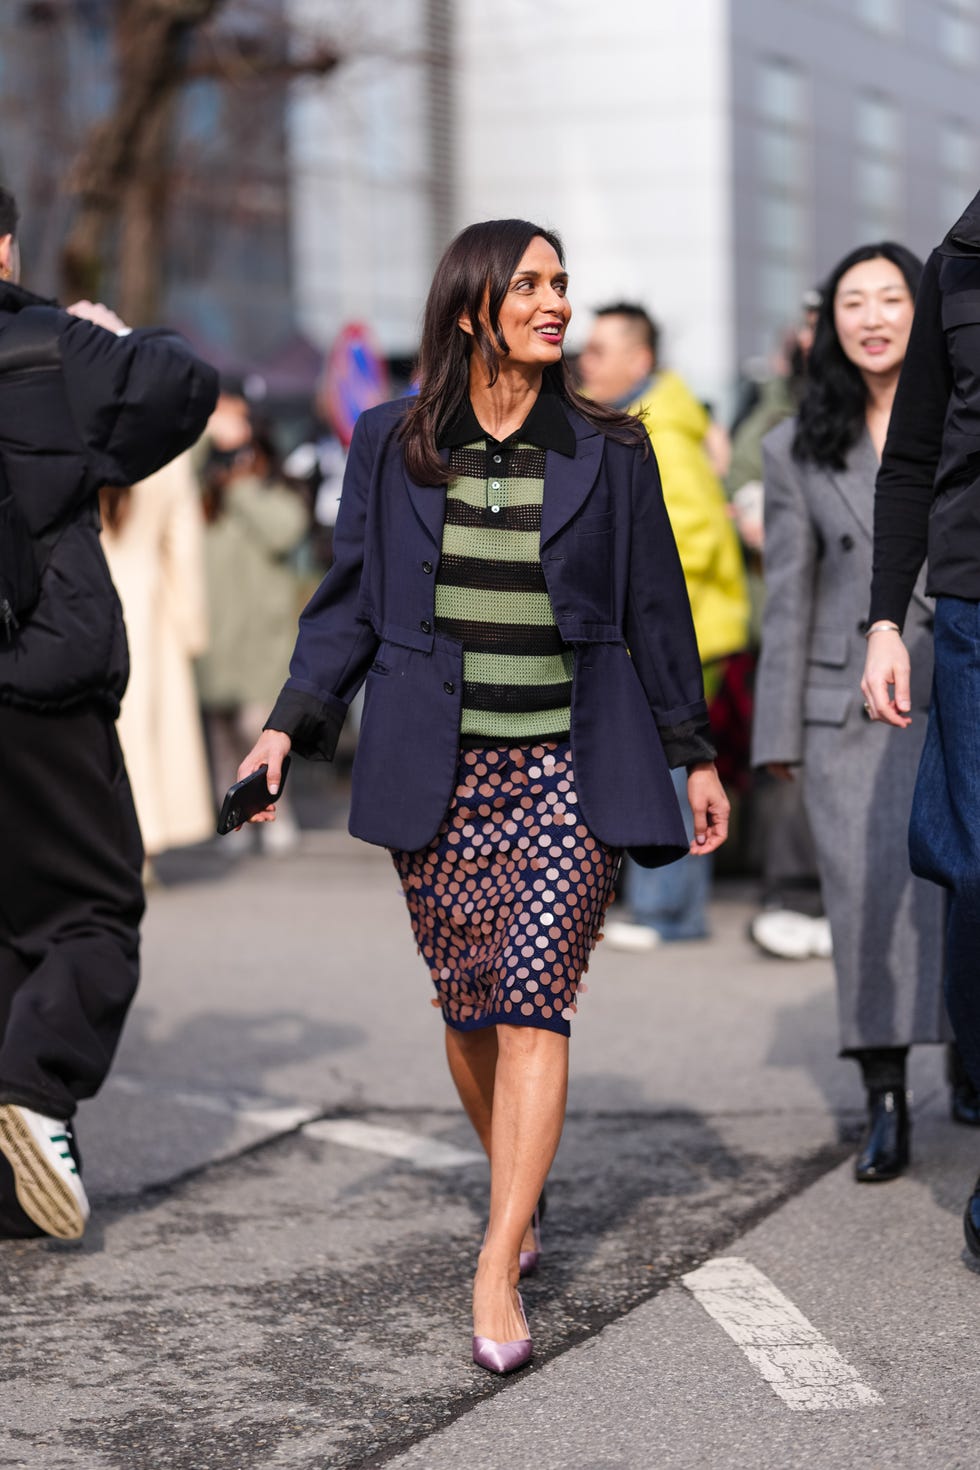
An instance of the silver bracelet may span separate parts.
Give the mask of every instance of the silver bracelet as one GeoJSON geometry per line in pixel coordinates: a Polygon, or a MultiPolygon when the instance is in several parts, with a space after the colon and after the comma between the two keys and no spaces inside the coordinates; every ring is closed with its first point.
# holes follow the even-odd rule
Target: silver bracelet
{"type": "Polygon", "coordinates": [[[901,630],[895,622],[888,620],[880,620],[875,622],[866,630],[865,637],[868,638],[873,633],[878,631],[889,630],[900,634],[901,630]]]}

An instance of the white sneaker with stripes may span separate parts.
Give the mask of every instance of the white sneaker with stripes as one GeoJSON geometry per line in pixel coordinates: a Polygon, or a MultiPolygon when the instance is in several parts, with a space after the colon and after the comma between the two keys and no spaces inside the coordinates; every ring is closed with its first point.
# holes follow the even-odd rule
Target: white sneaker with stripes
{"type": "Polygon", "coordinates": [[[15,1104],[0,1105],[0,1148],[13,1170],[18,1202],[27,1215],[47,1234],[62,1239],[76,1239],[82,1236],[91,1209],[80,1177],[70,1124],[15,1104]]]}

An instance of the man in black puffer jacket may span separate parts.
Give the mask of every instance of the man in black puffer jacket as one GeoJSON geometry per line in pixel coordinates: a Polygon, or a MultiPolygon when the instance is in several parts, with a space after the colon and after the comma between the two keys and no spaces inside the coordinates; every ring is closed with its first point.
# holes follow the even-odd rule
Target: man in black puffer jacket
{"type": "Polygon", "coordinates": [[[40,575],[40,594],[18,618],[7,600],[0,623],[0,1236],[46,1234],[72,1239],[82,1234],[89,1211],[71,1125],[77,1101],[95,1094],[107,1074],[138,979],[139,925],[143,910],[141,840],[114,724],[129,672],[122,612],[101,551],[97,505],[101,485],[129,485],[155,472],[199,438],[217,398],[216,374],[170,332],[129,331],[108,309],[82,301],[67,312],[17,286],[16,205],[0,188],[0,491],[40,575]]]}

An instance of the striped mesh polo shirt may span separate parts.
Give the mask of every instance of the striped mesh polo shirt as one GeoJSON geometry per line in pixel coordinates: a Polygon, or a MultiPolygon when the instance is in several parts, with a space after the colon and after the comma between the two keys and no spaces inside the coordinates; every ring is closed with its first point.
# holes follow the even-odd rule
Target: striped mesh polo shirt
{"type": "Polygon", "coordinates": [[[441,561],[434,597],[438,631],[462,642],[464,669],[461,736],[464,743],[519,743],[547,736],[562,737],[569,733],[573,653],[562,641],[552,610],[540,558],[541,514],[547,449],[574,458],[576,439],[557,395],[543,388],[522,427],[504,441],[496,441],[481,427],[468,400],[458,419],[440,439],[440,447],[449,448],[453,478],[448,486],[441,561]]]}

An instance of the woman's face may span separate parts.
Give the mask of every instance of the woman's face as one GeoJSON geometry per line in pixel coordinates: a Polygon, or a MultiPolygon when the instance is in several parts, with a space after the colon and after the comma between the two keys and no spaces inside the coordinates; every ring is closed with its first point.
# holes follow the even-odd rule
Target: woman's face
{"type": "Polygon", "coordinates": [[[889,375],[898,371],[904,359],[913,318],[914,302],[903,273],[897,265],[883,258],[877,258],[856,264],[840,278],[834,301],[834,322],[843,352],[865,376],[889,375]]]}
{"type": "Polygon", "coordinates": [[[540,236],[530,242],[512,277],[499,314],[499,328],[510,350],[507,363],[519,366],[546,366],[560,360],[566,328],[572,313],[567,297],[567,275],[554,248],[540,236]]]}

